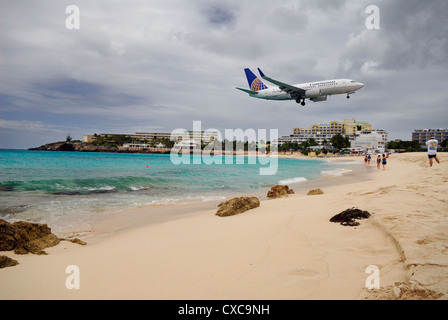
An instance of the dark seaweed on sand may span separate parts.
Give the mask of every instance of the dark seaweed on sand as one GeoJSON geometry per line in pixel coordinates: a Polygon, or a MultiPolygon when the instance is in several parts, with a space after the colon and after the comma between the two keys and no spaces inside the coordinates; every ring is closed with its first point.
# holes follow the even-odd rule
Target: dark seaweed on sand
{"type": "Polygon", "coordinates": [[[352,208],[344,211],[334,216],[330,219],[330,223],[331,222],[341,223],[341,225],[348,226],[356,226],[360,225],[360,223],[354,220],[359,219],[366,219],[370,217],[372,215],[367,211],[361,210],[356,208],[352,208]]]}

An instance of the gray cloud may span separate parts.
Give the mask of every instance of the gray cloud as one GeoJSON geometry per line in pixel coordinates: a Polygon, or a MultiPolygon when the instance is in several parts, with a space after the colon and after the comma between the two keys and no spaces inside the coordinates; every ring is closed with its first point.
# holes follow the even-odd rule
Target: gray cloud
{"type": "Polygon", "coordinates": [[[281,134],[289,134],[294,127],[354,118],[371,122],[374,127],[389,130],[391,138],[410,139],[410,131],[420,127],[446,127],[447,112],[444,106],[448,96],[441,84],[445,78],[447,52],[446,1],[380,0],[376,3],[381,11],[381,30],[366,30],[365,25],[367,0],[272,1],[262,0],[256,2],[226,1],[135,0],[125,2],[116,0],[100,1],[76,0],[81,12],[81,30],[65,29],[66,9],[73,1],[0,1],[2,9],[0,13],[0,117],[4,125],[0,127],[0,147],[27,147],[65,138],[61,133],[71,130],[72,135],[97,132],[171,131],[176,128],[190,128],[193,120],[202,120],[204,128],[278,128],[281,134]],[[326,103],[308,103],[304,109],[293,102],[273,102],[253,99],[233,88],[248,86],[243,71],[245,67],[260,68],[267,74],[286,82],[297,83],[332,78],[355,78],[367,85],[349,100],[342,96],[330,97],[326,103]],[[42,129],[36,136],[35,129],[50,128],[45,136],[42,129]],[[436,117],[427,112],[428,106],[440,116],[436,117]],[[12,124],[23,127],[20,136],[12,124]]]}
{"type": "Polygon", "coordinates": [[[414,0],[410,1],[396,0],[394,1],[380,1],[380,14],[381,29],[372,31],[365,29],[356,34],[352,34],[341,57],[341,68],[346,71],[351,71],[368,67],[385,70],[402,70],[408,68],[424,68],[436,65],[442,65],[447,66],[448,50],[448,41],[446,35],[448,31],[448,26],[445,22],[445,17],[448,10],[448,2],[441,0],[422,1],[414,0]]]}

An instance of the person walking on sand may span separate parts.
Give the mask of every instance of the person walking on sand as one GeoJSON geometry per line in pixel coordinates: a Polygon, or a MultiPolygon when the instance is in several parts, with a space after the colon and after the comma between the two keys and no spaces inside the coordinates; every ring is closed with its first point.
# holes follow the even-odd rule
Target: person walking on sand
{"type": "Polygon", "coordinates": [[[368,153],[367,165],[370,165],[371,157],[370,153],[369,155],[368,153]]]}
{"type": "Polygon", "coordinates": [[[379,171],[381,164],[381,155],[378,155],[377,160],[377,168],[379,171]]]}
{"type": "Polygon", "coordinates": [[[383,169],[384,171],[387,163],[387,162],[385,154],[383,154],[382,157],[382,163],[383,169]]]}
{"type": "Polygon", "coordinates": [[[437,157],[437,152],[438,140],[435,139],[434,135],[431,135],[430,140],[429,139],[426,143],[428,150],[428,152],[429,164],[431,168],[433,164],[433,159],[435,159],[437,163],[440,163],[439,159],[437,157]]]}

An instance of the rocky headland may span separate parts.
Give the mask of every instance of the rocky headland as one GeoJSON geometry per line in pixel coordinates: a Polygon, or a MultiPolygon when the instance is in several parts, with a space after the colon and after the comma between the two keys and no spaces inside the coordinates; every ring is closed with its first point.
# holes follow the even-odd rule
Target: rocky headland
{"type": "Polygon", "coordinates": [[[169,153],[171,149],[165,148],[155,148],[151,147],[143,148],[126,148],[122,146],[110,145],[97,145],[89,143],[77,142],[67,142],[56,142],[45,144],[41,146],[35,148],[31,148],[28,150],[53,151],[65,151],[88,152],[98,152],[137,153],[169,153]]]}

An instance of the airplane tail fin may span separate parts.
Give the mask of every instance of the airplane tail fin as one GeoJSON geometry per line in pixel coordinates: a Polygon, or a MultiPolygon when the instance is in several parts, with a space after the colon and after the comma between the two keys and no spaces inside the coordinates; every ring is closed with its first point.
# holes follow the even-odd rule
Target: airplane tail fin
{"type": "Polygon", "coordinates": [[[248,68],[245,69],[245,72],[248,82],[250,90],[255,92],[269,88],[268,87],[248,68]]]}

